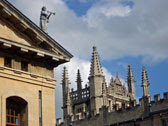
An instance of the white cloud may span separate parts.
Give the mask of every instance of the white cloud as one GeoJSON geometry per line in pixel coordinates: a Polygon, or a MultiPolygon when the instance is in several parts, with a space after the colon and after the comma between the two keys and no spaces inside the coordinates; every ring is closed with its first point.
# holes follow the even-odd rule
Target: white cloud
{"type": "Polygon", "coordinates": [[[102,13],[106,16],[110,18],[110,17],[115,16],[125,17],[126,16],[130,13],[131,9],[127,6],[125,7],[121,6],[117,6],[115,7],[108,7],[110,8],[103,7],[102,9],[102,13]]]}
{"type": "Polygon", "coordinates": [[[90,67],[90,62],[85,60],[82,60],[78,58],[74,58],[71,60],[72,61],[63,65],[58,66],[60,67],[55,68],[55,76],[57,79],[57,80],[59,84],[61,80],[59,79],[62,78],[62,74],[59,73],[62,73],[64,65],[65,67],[66,65],[66,67],[68,71],[69,78],[71,85],[69,85],[75,89],[76,89],[76,83],[77,71],[79,68],[81,75],[81,76],[83,83],[83,87],[87,82],[88,84],[88,79],[87,79],[89,75],[90,67]]]}
{"type": "Polygon", "coordinates": [[[128,63],[122,62],[118,62],[117,64],[125,69],[129,68],[128,67],[128,63]]]}

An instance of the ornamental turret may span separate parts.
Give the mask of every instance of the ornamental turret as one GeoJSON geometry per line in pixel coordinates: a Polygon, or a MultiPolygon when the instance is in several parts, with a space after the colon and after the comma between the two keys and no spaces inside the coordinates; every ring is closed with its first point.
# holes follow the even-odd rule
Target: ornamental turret
{"type": "Polygon", "coordinates": [[[143,65],[142,77],[142,81],[143,93],[144,98],[145,97],[149,97],[150,96],[149,91],[149,83],[147,73],[145,68],[143,65]]]}
{"type": "Polygon", "coordinates": [[[135,88],[134,84],[135,82],[132,70],[131,65],[128,65],[128,74],[127,79],[128,89],[128,93],[131,101],[136,100],[135,92],[135,88]]]}
{"type": "Polygon", "coordinates": [[[68,90],[70,90],[69,87],[70,82],[69,81],[68,76],[68,72],[65,66],[63,72],[62,84],[61,82],[62,86],[63,100],[63,108],[62,106],[64,118],[65,119],[69,116],[70,116],[72,110],[71,105],[70,91],[68,90]]]}
{"type": "Polygon", "coordinates": [[[96,48],[94,45],[93,50],[91,62],[90,73],[88,80],[89,79],[90,88],[90,92],[91,106],[91,111],[94,115],[95,114],[99,113],[99,109],[103,106],[102,97],[102,84],[105,83],[105,81],[104,83],[105,78],[102,71],[101,65],[99,59],[98,53],[96,48]]]}

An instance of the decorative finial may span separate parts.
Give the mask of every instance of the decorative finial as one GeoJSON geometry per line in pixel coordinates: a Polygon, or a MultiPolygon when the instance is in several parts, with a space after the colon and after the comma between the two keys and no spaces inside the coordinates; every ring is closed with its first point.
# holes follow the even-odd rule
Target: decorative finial
{"type": "Polygon", "coordinates": [[[113,77],[112,76],[110,82],[113,83],[114,81],[113,77]]]}
{"type": "Polygon", "coordinates": [[[96,51],[97,50],[95,45],[94,47],[93,45],[93,51],[96,51]]]}
{"type": "Polygon", "coordinates": [[[120,78],[118,76],[118,71],[116,74],[116,78],[120,78]]]}
{"type": "Polygon", "coordinates": [[[144,65],[143,67],[142,76],[142,80],[143,94],[145,96],[150,96],[149,91],[149,83],[147,73],[144,65]]]}
{"type": "Polygon", "coordinates": [[[128,65],[128,74],[127,78],[128,90],[129,96],[131,101],[135,100],[136,99],[135,94],[135,88],[134,84],[135,82],[132,70],[131,65],[128,65]]]}
{"type": "Polygon", "coordinates": [[[90,76],[97,76],[98,75],[103,76],[103,74],[100,62],[97,50],[96,51],[96,46],[93,46],[93,50],[91,62],[90,72],[90,76]]]}
{"type": "Polygon", "coordinates": [[[62,84],[65,85],[69,85],[70,83],[68,77],[68,72],[66,67],[64,65],[63,71],[62,84]]]}
{"type": "Polygon", "coordinates": [[[80,70],[78,68],[77,75],[77,81],[76,79],[77,85],[77,90],[81,90],[82,88],[82,81],[80,73],[80,70]]]}
{"type": "Polygon", "coordinates": [[[128,65],[128,71],[127,82],[129,79],[135,82],[132,70],[131,65],[128,65]]]}
{"type": "Polygon", "coordinates": [[[115,83],[121,85],[122,85],[120,79],[119,78],[118,71],[116,74],[115,83]]]}

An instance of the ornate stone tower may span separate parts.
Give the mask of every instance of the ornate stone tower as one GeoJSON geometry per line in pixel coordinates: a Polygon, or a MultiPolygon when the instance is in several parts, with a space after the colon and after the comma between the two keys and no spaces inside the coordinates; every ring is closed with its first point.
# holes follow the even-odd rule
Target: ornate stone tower
{"type": "Polygon", "coordinates": [[[68,119],[68,118],[72,113],[71,101],[69,87],[70,82],[69,84],[68,73],[66,67],[64,67],[63,74],[62,85],[63,99],[63,108],[62,106],[63,110],[64,120],[68,119]]]}
{"type": "Polygon", "coordinates": [[[135,88],[134,84],[135,82],[132,70],[131,65],[128,65],[128,74],[127,78],[128,90],[128,94],[129,96],[131,101],[136,100],[135,93],[135,88]]]}
{"type": "Polygon", "coordinates": [[[91,108],[91,112],[95,114],[98,113],[99,113],[99,107],[100,109],[103,105],[102,96],[102,84],[106,82],[103,81],[105,81],[102,70],[99,59],[98,53],[95,46],[94,45],[93,50],[91,64],[90,70],[90,74],[88,80],[89,78],[90,90],[90,100],[91,108]]]}
{"type": "Polygon", "coordinates": [[[146,114],[150,112],[150,108],[151,106],[150,101],[151,103],[151,98],[149,92],[149,85],[147,73],[145,68],[143,65],[142,76],[142,82],[143,92],[143,96],[141,102],[142,105],[144,110],[144,116],[148,115],[146,114]]]}
{"type": "Polygon", "coordinates": [[[80,70],[78,68],[77,75],[77,80],[76,81],[77,85],[78,99],[82,99],[82,90],[81,92],[82,88],[82,81],[80,73],[80,70]]]}
{"type": "Polygon", "coordinates": [[[142,82],[143,92],[143,96],[146,97],[150,97],[149,90],[149,83],[147,73],[145,68],[143,65],[142,78],[142,82]]]}

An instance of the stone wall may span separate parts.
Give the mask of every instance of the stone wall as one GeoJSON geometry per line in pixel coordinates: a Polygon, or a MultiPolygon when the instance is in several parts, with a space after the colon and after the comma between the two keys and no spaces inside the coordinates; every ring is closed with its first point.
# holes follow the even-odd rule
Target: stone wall
{"type": "Polygon", "coordinates": [[[72,122],[72,125],[75,126],[95,126],[93,125],[100,126],[136,126],[152,126],[150,125],[157,126],[162,126],[162,124],[164,120],[168,122],[168,93],[166,93],[168,92],[164,93],[164,98],[162,99],[161,100],[160,95],[155,95],[154,97],[154,101],[153,101],[146,103],[144,102],[149,101],[147,100],[151,98],[142,98],[140,100],[140,104],[138,104],[134,106],[127,107],[127,106],[120,108],[116,109],[111,112],[110,113],[108,107],[102,107],[99,112],[101,112],[100,113],[94,116],[90,117],[86,119],[83,119],[72,122]]]}
{"type": "Polygon", "coordinates": [[[19,70],[18,70],[11,68],[4,67],[2,58],[0,58],[0,114],[0,125],[2,126],[6,126],[6,100],[8,97],[15,96],[20,97],[26,101],[27,101],[28,105],[28,125],[37,126],[39,125],[39,91],[43,92],[42,93],[42,115],[43,125],[47,125],[54,126],[55,124],[55,111],[52,110],[55,110],[55,88],[56,80],[54,79],[47,80],[47,78],[39,75],[34,77],[30,73],[19,70]]]}

